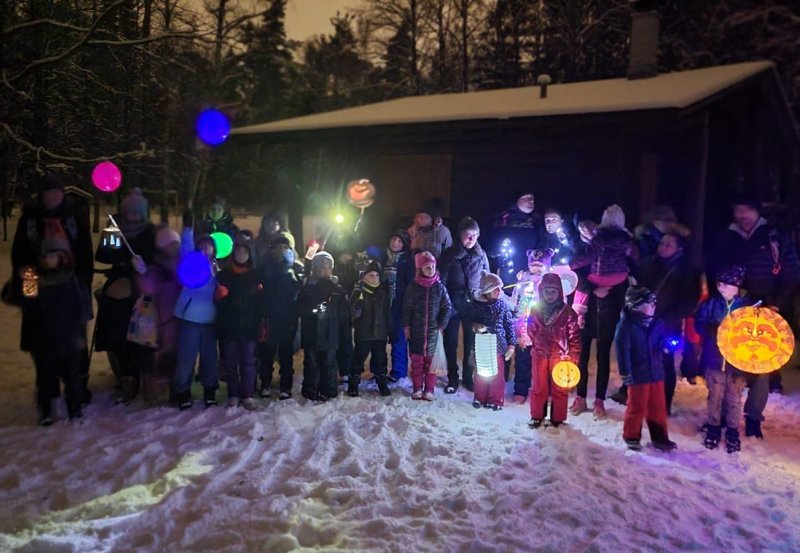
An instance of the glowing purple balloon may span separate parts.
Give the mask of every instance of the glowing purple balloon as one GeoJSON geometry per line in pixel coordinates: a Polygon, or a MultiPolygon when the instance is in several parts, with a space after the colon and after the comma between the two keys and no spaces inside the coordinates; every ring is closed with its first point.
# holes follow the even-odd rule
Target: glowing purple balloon
{"type": "Polygon", "coordinates": [[[120,187],[122,180],[122,175],[118,167],[110,161],[103,161],[95,166],[92,172],[92,182],[96,188],[103,192],[112,192],[116,190],[120,187]]]}
{"type": "Polygon", "coordinates": [[[202,252],[196,251],[192,251],[183,256],[179,263],[177,273],[180,283],[187,288],[195,289],[200,288],[206,284],[212,276],[210,262],[202,252]]]}

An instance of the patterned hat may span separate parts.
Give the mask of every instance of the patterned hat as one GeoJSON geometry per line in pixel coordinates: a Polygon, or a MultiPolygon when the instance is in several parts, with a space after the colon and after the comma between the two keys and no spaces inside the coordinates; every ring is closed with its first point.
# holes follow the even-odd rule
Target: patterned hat
{"type": "Polygon", "coordinates": [[[631,286],[626,290],[625,297],[625,304],[628,309],[631,309],[639,306],[645,303],[654,303],[656,300],[656,294],[652,292],[649,288],[642,286],[631,286]]]}
{"type": "Polygon", "coordinates": [[[421,269],[428,265],[436,265],[436,260],[432,253],[427,251],[424,251],[415,255],[414,260],[416,269],[421,269]]]}
{"type": "Polygon", "coordinates": [[[743,266],[734,266],[722,272],[717,276],[717,282],[718,282],[738,287],[741,287],[744,281],[746,270],[743,266]]]}
{"type": "Polygon", "coordinates": [[[480,288],[479,293],[483,295],[488,294],[494,290],[502,287],[503,283],[500,277],[497,275],[489,272],[483,271],[480,278],[480,288]]]}

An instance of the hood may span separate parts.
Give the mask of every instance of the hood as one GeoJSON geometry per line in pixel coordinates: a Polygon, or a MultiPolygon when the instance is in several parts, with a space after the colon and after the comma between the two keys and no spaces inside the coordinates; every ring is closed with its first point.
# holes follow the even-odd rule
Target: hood
{"type": "MultiPolygon", "coordinates": [[[[564,297],[563,288],[561,279],[559,275],[555,273],[547,273],[544,274],[540,283],[539,284],[539,290],[540,298],[543,288],[548,287],[554,287],[558,289],[559,293],[559,298],[563,304],[564,297]]],[[[544,303],[543,301],[540,303],[544,303]]]]}

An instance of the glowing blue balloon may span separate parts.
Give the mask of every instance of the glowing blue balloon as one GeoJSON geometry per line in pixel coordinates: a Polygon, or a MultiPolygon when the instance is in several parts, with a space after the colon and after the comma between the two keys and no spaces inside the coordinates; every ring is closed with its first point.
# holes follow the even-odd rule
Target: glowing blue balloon
{"type": "Polygon", "coordinates": [[[214,146],[220,145],[227,140],[231,130],[231,125],[227,116],[222,112],[218,110],[209,108],[202,111],[198,117],[196,123],[196,131],[200,140],[209,145],[214,146]]]}
{"type": "Polygon", "coordinates": [[[202,287],[211,279],[212,275],[210,262],[202,252],[197,251],[193,251],[186,254],[180,261],[177,271],[178,278],[182,285],[187,288],[196,289],[202,287]]]}

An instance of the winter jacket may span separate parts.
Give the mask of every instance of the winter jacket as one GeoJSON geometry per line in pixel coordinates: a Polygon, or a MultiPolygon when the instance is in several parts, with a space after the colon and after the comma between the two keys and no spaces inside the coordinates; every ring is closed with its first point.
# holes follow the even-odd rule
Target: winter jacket
{"type": "Polygon", "coordinates": [[[489,271],[488,258],[478,243],[471,250],[466,250],[460,242],[458,242],[446,250],[442,255],[439,265],[440,276],[447,289],[454,311],[461,317],[467,316],[469,308],[480,288],[480,279],[482,271],[489,271]]]}
{"type": "Polygon", "coordinates": [[[258,272],[250,266],[245,269],[232,265],[221,270],[217,276],[216,305],[217,309],[216,320],[216,328],[218,339],[222,341],[253,342],[257,340],[259,328],[264,315],[263,304],[261,297],[263,286],[258,272]]]}
{"type": "Polygon", "coordinates": [[[139,277],[139,290],[142,295],[151,297],[155,304],[158,316],[158,340],[160,349],[175,350],[177,346],[177,320],[174,315],[175,308],[181,291],[181,285],[174,271],[169,269],[159,262],[157,257],[156,262],[147,268],[147,272],[139,277]]]}
{"type": "Polygon", "coordinates": [[[793,296],[800,282],[800,269],[795,246],[792,241],[761,218],[748,238],[735,223],[719,234],[713,242],[713,247],[708,256],[708,265],[709,282],[713,282],[716,275],[736,265],[744,266],[746,270],[745,279],[743,286],[755,301],[762,300],[765,304],[778,307],[785,315],[791,307],[793,296]],[[777,275],[773,273],[773,269],[779,269],[777,275]],[[780,267],[776,267],[775,256],[780,267]]]}
{"type": "Polygon", "coordinates": [[[75,274],[87,290],[91,289],[94,272],[92,253],[93,248],[89,226],[89,214],[81,211],[76,203],[69,197],[65,197],[61,206],[51,213],[46,211],[39,203],[30,203],[23,207],[14,238],[11,255],[12,263],[12,294],[16,297],[21,297],[21,284],[20,271],[24,266],[37,266],[42,250],[42,244],[48,219],[58,220],[68,237],[75,266],[75,274]]]}
{"type": "Polygon", "coordinates": [[[753,303],[745,296],[736,296],[730,303],[719,294],[714,293],[700,304],[694,317],[695,330],[702,336],[702,347],[700,359],[700,367],[706,370],[738,370],[724,360],[717,344],[717,332],[722,321],[733,311],[747,306],[753,303]]]}
{"type": "Polygon", "coordinates": [[[375,288],[368,287],[363,281],[356,285],[351,296],[350,304],[351,308],[351,316],[354,332],[354,339],[356,343],[366,341],[386,341],[392,331],[391,306],[388,288],[384,282],[375,288]]]}
{"type": "Polygon", "coordinates": [[[383,270],[381,280],[387,285],[390,295],[393,314],[402,314],[402,309],[403,295],[407,286],[414,279],[414,272],[413,261],[409,253],[405,251],[394,253],[387,252],[384,253],[382,261],[383,270]]]}
{"type": "Polygon", "coordinates": [[[214,300],[214,296],[216,288],[216,277],[212,276],[208,281],[198,288],[193,288],[183,287],[181,291],[175,307],[174,314],[177,318],[190,322],[201,324],[213,324],[216,319],[216,306],[214,300]]]}
{"type": "Polygon", "coordinates": [[[320,280],[311,277],[299,292],[298,304],[301,320],[301,344],[304,349],[310,351],[337,351],[343,341],[350,341],[350,315],[347,294],[336,278],[320,280]]]}
{"type": "Polygon", "coordinates": [[[429,227],[421,228],[417,228],[413,225],[409,227],[408,232],[411,237],[411,249],[416,252],[427,251],[431,252],[438,260],[443,251],[452,246],[453,242],[451,232],[447,226],[441,224],[429,227]]]}
{"type": "Polygon", "coordinates": [[[439,330],[446,327],[451,315],[451,302],[445,286],[440,281],[429,287],[424,287],[415,281],[408,285],[404,294],[403,315],[403,326],[410,329],[411,338],[409,342],[409,351],[414,354],[432,357],[436,349],[439,330]]]}
{"type": "Polygon", "coordinates": [[[616,348],[619,372],[623,382],[628,385],[664,381],[663,355],[664,343],[667,336],[662,322],[655,318],[648,326],[643,317],[632,314],[625,310],[617,326],[614,340],[616,348]]]}
{"type": "Polygon", "coordinates": [[[56,357],[67,357],[87,348],[86,337],[86,323],[89,319],[91,311],[91,302],[88,291],[72,271],[59,271],[41,274],[38,283],[38,296],[34,298],[22,297],[21,349],[36,355],[56,357]]]}
{"type": "Polygon", "coordinates": [[[215,232],[222,232],[227,234],[234,238],[239,231],[239,228],[234,224],[232,215],[228,212],[225,212],[219,220],[213,220],[207,216],[197,223],[197,234],[201,236],[204,235],[210,235],[215,232]]]}
{"type": "Polygon", "coordinates": [[[264,293],[263,297],[265,317],[270,327],[285,326],[296,329],[299,316],[298,303],[299,294],[302,288],[302,282],[292,269],[267,273],[264,284],[264,293]]]}
{"type": "Polygon", "coordinates": [[[498,272],[506,285],[514,282],[517,272],[527,268],[527,261],[526,250],[539,248],[540,237],[544,230],[542,226],[542,217],[534,212],[527,214],[519,210],[518,206],[514,205],[500,214],[494,225],[492,245],[490,251],[493,258],[497,258],[497,263],[503,263],[502,267],[497,267],[498,272]],[[512,254],[504,260],[501,255],[501,244],[507,238],[510,242],[512,254]],[[512,265],[506,265],[510,261],[512,265]]]}
{"type": "Polygon", "coordinates": [[[687,259],[681,255],[675,259],[665,260],[657,255],[643,259],[639,265],[638,274],[638,283],[656,293],[657,299],[655,317],[662,320],[667,328],[671,331],[680,331],[681,321],[690,316],[695,311],[700,293],[700,276],[690,266],[687,259]]]}
{"type": "Polygon", "coordinates": [[[508,302],[502,299],[484,301],[479,299],[471,303],[468,316],[469,321],[487,327],[487,332],[493,334],[497,335],[497,352],[499,356],[505,354],[508,347],[516,345],[516,339],[514,327],[514,318],[510,308],[508,302]]]}
{"type": "Polygon", "coordinates": [[[541,309],[534,309],[531,314],[530,320],[528,324],[528,333],[532,343],[532,352],[541,357],[558,357],[565,356],[577,364],[579,358],[581,346],[577,315],[570,306],[564,304],[550,324],[546,324],[541,309]]]}
{"type": "Polygon", "coordinates": [[[570,266],[573,270],[579,269],[585,266],[590,266],[590,274],[602,276],[630,272],[630,261],[633,251],[633,242],[629,233],[625,230],[612,227],[600,227],[590,246],[584,254],[575,256],[570,266]]]}
{"type": "Polygon", "coordinates": [[[642,258],[653,256],[657,254],[658,247],[664,234],[660,231],[651,222],[637,226],[634,230],[635,243],[639,253],[642,258]]]}
{"type": "Polygon", "coordinates": [[[560,240],[556,233],[550,234],[545,230],[541,233],[537,249],[552,249],[555,253],[552,262],[552,266],[563,265],[569,265],[576,253],[576,240],[580,241],[575,235],[574,231],[564,223],[563,229],[564,233],[564,238],[560,240]]]}

